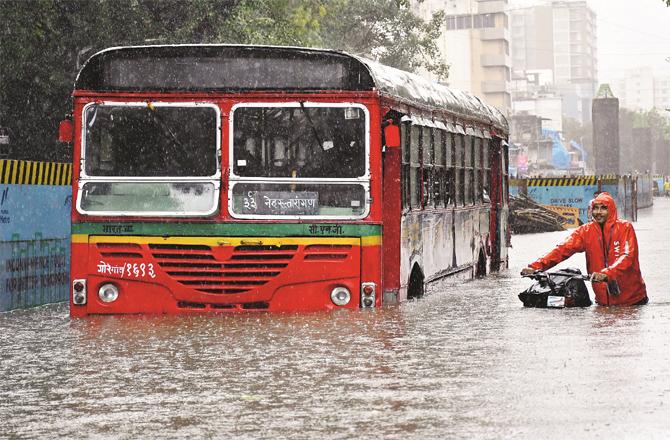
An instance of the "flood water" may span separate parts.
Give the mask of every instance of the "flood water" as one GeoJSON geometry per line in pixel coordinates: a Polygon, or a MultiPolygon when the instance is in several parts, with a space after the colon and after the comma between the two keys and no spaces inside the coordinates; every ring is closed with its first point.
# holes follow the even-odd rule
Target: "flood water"
{"type": "MultiPolygon", "coordinates": [[[[641,263],[651,300],[648,306],[623,308],[592,307],[585,309],[524,309],[516,294],[531,283],[517,275],[521,268],[565,236],[566,232],[514,236],[509,271],[457,287],[434,286],[425,299],[372,311],[289,314],[100,317],[71,320],[64,304],[0,314],[0,438],[131,438],[342,439],[365,438],[468,439],[667,438],[670,427],[670,282],[667,277],[670,199],[656,199],[654,208],[641,210],[636,226],[641,252],[641,263]]],[[[584,269],[583,255],[577,255],[566,264],[584,269]]]]}

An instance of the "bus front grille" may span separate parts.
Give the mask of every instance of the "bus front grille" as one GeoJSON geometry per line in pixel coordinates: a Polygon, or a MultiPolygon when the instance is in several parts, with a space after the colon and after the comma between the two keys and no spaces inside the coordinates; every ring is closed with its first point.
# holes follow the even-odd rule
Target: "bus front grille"
{"type": "Polygon", "coordinates": [[[200,245],[156,244],[148,244],[149,248],[158,265],[173,279],[183,285],[200,292],[212,294],[237,294],[244,293],[264,285],[281,274],[298,251],[298,245],[271,246],[259,245],[243,245],[235,246],[226,258],[218,258],[216,252],[209,246],[200,245]]]}

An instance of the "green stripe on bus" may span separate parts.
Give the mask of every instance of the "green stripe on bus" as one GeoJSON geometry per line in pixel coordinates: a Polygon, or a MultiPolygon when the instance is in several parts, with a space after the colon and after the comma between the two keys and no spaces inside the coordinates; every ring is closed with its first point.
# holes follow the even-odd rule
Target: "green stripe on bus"
{"type": "Polygon", "coordinates": [[[72,223],[72,234],[101,235],[140,235],[163,236],[257,236],[279,237],[286,236],[345,236],[360,237],[381,235],[381,225],[360,224],[316,223],[288,224],[227,223],[207,224],[185,223],[162,223],[115,222],[111,223],[72,223]]]}

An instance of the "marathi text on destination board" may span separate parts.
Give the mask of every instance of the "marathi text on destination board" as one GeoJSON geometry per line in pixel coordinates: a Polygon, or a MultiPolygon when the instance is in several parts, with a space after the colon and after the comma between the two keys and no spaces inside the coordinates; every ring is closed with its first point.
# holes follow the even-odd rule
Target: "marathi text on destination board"
{"type": "Polygon", "coordinates": [[[278,215],[313,215],[318,214],[318,192],[263,191],[249,191],[244,195],[242,208],[244,213],[253,214],[278,215]]]}

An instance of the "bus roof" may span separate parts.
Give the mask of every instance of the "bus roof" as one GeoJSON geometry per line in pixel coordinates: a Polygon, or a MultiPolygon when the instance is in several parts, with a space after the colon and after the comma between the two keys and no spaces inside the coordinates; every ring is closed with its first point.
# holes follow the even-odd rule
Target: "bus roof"
{"type": "Polygon", "coordinates": [[[432,110],[446,110],[458,116],[493,125],[507,133],[508,129],[507,121],[501,112],[470,93],[452,89],[423,77],[356,56],[333,50],[293,47],[268,46],[183,44],[115,47],[106,49],[95,54],[85,63],[76,79],[75,90],[103,91],[196,91],[312,91],[335,90],[365,91],[378,90],[381,95],[432,110]]]}

